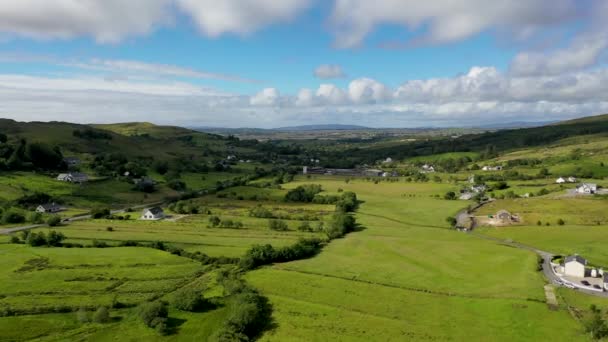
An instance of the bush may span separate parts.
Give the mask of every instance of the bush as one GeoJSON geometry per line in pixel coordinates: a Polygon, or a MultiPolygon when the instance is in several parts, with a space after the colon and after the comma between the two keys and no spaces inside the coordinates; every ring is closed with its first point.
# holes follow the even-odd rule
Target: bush
{"type": "Polygon", "coordinates": [[[450,216],[446,218],[446,222],[448,222],[448,224],[452,227],[456,227],[457,223],[457,222],[456,218],[455,218],[451,216],[450,216]]]}
{"type": "Polygon", "coordinates": [[[108,308],[104,306],[101,307],[95,312],[92,318],[93,322],[98,323],[106,323],[110,321],[110,318],[108,308]]]}
{"type": "Polygon", "coordinates": [[[186,190],[186,186],[185,182],[175,179],[177,180],[172,180],[167,183],[167,186],[172,189],[178,191],[182,191],[186,190]]]}
{"type": "Polygon", "coordinates": [[[312,231],[312,229],[309,222],[307,221],[303,221],[298,227],[298,229],[299,231],[308,232],[312,231]]]}
{"type": "Polygon", "coordinates": [[[106,208],[94,208],[91,212],[91,217],[94,219],[99,219],[108,217],[111,213],[110,209],[106,208]]]}
{"type": "Polygon", "coordinates": [[[560,219],[557,220],[557,224],[561,226],[562,226],[566,223],[565,222],[564,220],[560,218],[560,219]]]}
{"type": "Polygon", "coordinates": [[[87,312],[86,308],[82,307],[77,311],[77,320],[81,323],[87,323],[90,321],[88,312],[87,312]]]}
{"type": "Polygon", "coordinates": [[[272,308],[267,299],[254,290],[247,288],[235,295],[228,304],[229,310],[229,315],[223,328],[216,333],[215,338],[216,341],[249,341],[253,338],[261,333],[268,325],[271,320],[272,308]]]}
{"type": "Polygon", "coordinates": [[[159,324],[164,322],[165,324],[168,316],[168,309],[166,304],[161,302],[152,302],[144,303],[139,306],[138,313],[139,316],[146,326],[153,328],[159,324]]]}
{"type": "Polygon", "coordinates": [[[49,226],[53,227],[57,226],[61,223],[61,219],[58,215],[54,215],[50,217],[49,217],[46,222],[49,226]]]}
{"type": "Polygon", "coordinates": [[[285,201],[290,202],[301,202],[308,203],[312,202],[316,194],[321,193],[322,189],[321,185],[311,184],[301,185],[294,189],[288,191],[288,192],[285,196],[285,201]]]}
{"type": "Polygon", "coordinates": [[[15,224],[24,223],[26,220],[24,215],[19,212],[15,211],[16,210],[8,209],[2,216],[2,223],[5,224],[15,224]]]}
{"type": "Polygon", "coordinates": [[[202,297],[200,292],[192,289],[184,289],[179,291],[175,294],[171,303],[174,307],[180,310],[185,311],[194,312],[202,310],[204,307],[206,302],[202,297]]]}
{"type": "Polygon", "coordinates": [[[273,219],[268,222],[269,229],[277,231],[287,231],[288,229],[288,225],[284,221],[276,219],[273,219]]]}
{"type": "Polygon", "coordinates": [[[444,195],[444,199],[449,200],[455,200],[457,198],[455,192],[451,191],[449,192],[448,192],[444,195]]]}
{"type": "Polygon", "coordinates": [[[342,237],[346,234],[353,231],[356,226],[356,222],[354,217],[348,214],[341,212],[336,212],[332,217],[331,224],[324,229],[329,239],[333,239],[342,237]]]}
{"type": "Polygon", "coordinates": [[[44,223],[44,220],[42,214],[38,212],[34,212],[30,214],[28,218],[28,221],[34,224],[40,224],[44,223]]]}
{"type": "Polygon", "coordinates": [[[217,216],[210,216],[209,219],[209,226],[212,227],[216,227],[220,225],[221,221],[221,219],[217,216]]]}
{"type": "Polygon", "coordinates": [[[272,218],[274,217],[271,211],[265,208],[260,205],[257,206],[249,210],[249,216],[259,218],[272,218]]]}

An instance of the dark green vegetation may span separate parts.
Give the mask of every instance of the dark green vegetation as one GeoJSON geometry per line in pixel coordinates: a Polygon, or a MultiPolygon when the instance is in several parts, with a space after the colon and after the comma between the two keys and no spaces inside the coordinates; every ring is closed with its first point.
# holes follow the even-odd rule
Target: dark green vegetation
{"type": "Polygon", "coordinates": [[[187,129],[139,123],[88,126],[63,123],[22,123],[0,120],[0,145],[11,152],[4,165],[17,152],[20,166],[0,173],[0,196],[2,229],[36,222],[44,226],[0,237],[0,340],[195,341],[367,341],[412,340],[580,341],[605,338],[608,301],[563,288],[556,289],[558,305],[548,309],[537,254],[507,244],[515,241],[563,255],[579,252],[597,266],[608,266],[604,243],[608,237],[605,195],[574,196],[568,193],[576,183],[556,184],[555,178],[572,176],[607,187],[608,139],[605,116],[544,127],[479,134],[471,132],[410,132],[406,135],[340,136],[330,142],[318,139],[256,141],[201,133],[187,129]],[[504,227],[477,227],[471,235],[455,230],[457,213],[473,209],[484,197],[496,200],[472,211],[485,219],[504,208],[521,217],[520,221],[504,227]],[[303,165],[317,164],[321,166],[358,166],[393,172],[400,177],[297,175],[303,165]],[[85,172],[92,178],[84,185],[55,181],[57,173],[69,170],[85,172]],[[143,207],[161,206],[168,217],[158,221],[139,220],[143,207]],[[57,213],[34,213],[38,204],[55,202],[68,210],[57,213]],[[474,186],[481,190],[468,200],[457,200],[474,186]],[[44,156],[44,164],[31,163],[32,153],[44,156]],[[63,219],[88,213],[93,217],[74,221],[63,219]],[[484,172],[483,167],[503,167],[484,172]]]}

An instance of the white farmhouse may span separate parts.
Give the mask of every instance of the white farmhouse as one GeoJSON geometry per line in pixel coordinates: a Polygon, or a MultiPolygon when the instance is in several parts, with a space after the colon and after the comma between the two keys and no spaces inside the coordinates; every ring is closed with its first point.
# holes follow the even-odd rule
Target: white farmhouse
{"type": "Polygon", "coordinates": [[[587,264],[587,260],[582,257],[578,255],[572,255],[574,256],[569,256],[565,258],[564,265],[564,273],[566,276],[570,276],[582,278],[585,276],[585,267],[587,264]]]}
{"type": "Polygon", "coordinates": [[[559,177],[556,181],[557,184],[561,184],[566,183],[566,179],[562,178],[564,177],[559,177]]]}
{"type": "Polygon", "coordinates": [[[159,220],[164,218],[165,216],[164,211],[159,207],[152,207],[154,208],[149,208],[144,210],[141,217],[142,220],[159,220]]]}
{"type": "Polygon", "coordinates": [[[576,187],[576,192],[580,194],[593,194],[597,192],[597,184],[587,183],[583,183],[576,187]]]}
{"type": "Polygon", "coordinates": [[[88,181],[88,177],[86,174],[77,172],[70,172],[72,173],[63,174],[59,174],[57,178],[55,178],[59,181],[62,181],[74,183],[81,183],[86,182],[88,181]]]}
{"type": "Polygon", "coordinates": [[[577,182],[577,178],[571,176],[570,177],[569,176],[567,180],[569,183],[573,183],[577,182]]]}
{"type": "Polygon", "coordinates": [[[43,213],[55,213],[61,211],[61,207],[55,203],[51,203],[47,204],[43,204],[39,205],[36,209],[36,212],[43,213]]]}

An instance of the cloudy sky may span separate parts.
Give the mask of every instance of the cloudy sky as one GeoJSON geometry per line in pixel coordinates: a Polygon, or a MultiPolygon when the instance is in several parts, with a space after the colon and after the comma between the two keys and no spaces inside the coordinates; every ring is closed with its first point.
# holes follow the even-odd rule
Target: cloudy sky
{"type": "Polygon", "coordinates": [[[233,127],[276,127],[290,125],[336,123],[386,127],[465,126],[518,121],[545,121],[608,113],[608,0],[429,0],[107,0],[0,0],[0,117],[29,121],[64,121],[88,123],[146,121],[163,124],[233,127]]]}

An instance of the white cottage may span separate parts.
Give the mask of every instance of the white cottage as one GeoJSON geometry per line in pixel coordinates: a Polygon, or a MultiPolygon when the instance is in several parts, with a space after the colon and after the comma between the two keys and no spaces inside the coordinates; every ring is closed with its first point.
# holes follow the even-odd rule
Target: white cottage
{"type": "Polygon", "coordinates": [[[566,183],[566,179],[565,179],[562,177],[561,177],[557,179],[556,182],[557,184],[561,184],[566,183]]]}
{"type": "Polygon", "coordinates": [[[154,208],[149,208],[144,210],[141,217],[142,220],[159,220],[164,218],[165,216],[164,211],[159,207],[152,207],[154,208]]]}
{"type": "Polygon", "coordinates": [[[576,191],[577,193],[582,194],[595,194],[597,191],[597,184],[587,183],[582,183],[581,185],[577,186],[576,191]]]}
{"type": "Polygon", "coordinates": [[[564,273],[566,276],[570,276],[582,278],[585,276],[585,267],[587,264],[587,260],[582,257],[578,255],[572,255],[574,256],[569,256],[565,258],[564,265],[564,273]]]}

